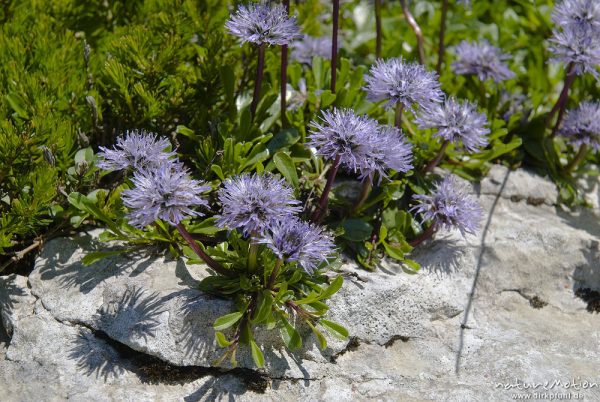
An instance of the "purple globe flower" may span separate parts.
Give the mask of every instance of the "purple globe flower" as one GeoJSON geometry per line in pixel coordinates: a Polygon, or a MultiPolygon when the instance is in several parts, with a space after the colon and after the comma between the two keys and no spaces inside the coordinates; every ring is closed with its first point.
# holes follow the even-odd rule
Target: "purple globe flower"
{"type": "Polygon", "coordinates": [[[264,234],[262,238],[256,239],[258,243],[265,244],[281,259],[287,262],[296,262],[309,274],[313,273],[321,264],[334,254],[335,250],[335,246],[332,237],[328,234],[320,227],[303,221],[296,217],[287,217],[289,218],[273,223],[269,231],[264,234]]]}
{"type": "Polygon", "coordinates": [[[375,172],[379,172],[379,179],[384,178],[388,178],[387,170],[392,169],[398,172],[406,173],[413,168],[412,161],[413,157],[412,152],[412,146],[398,128],[386,125],[380,127],[372,139],[373,152],[369,167],[363,168],[363,173],[361,178],[369,176],[372,179],[375,172]]]}
{"type": "Polygon", "coordinates": [[[283,219],[300,211],[302,207],[296,206],[301,203],[294,199],[292,189],[281,179],[269,173],[260,175],[256,174],[252,175],[245,174],[226,180],[223,187],[219,192],[219,200],[224,208],[221,215],[217,217],[217,226],[230,229],[241,229],[246,236],[257,233],[263,233],[276,221],[283,219]]]}
{"type": "Polygon", "coordinates": [[[486,114],[477,112],[476,104],[466,101],[460,102],[450,97],[442,106],[439,106],[427,113],[422,114],[416,121],[421,129],[429,129],[434,128],[438,130],[433,137],[438,137],[456,144],[461,142],[466,150],[471,153],[476,152],[481,148],[486,146],[488,142],[486,135],[490,133],[489,129],[485,127],[488,123],[486,114]]]}
{"type": "Polygon", "coordinates": [[[237,11],[225,25],[231,34],[240,38],[243,42],[250,42],[259,45],[267,44],[270,45],[288,45],[294,40],[300,38],[301,36],[295,17],[289,17],[285,7],[279,4],[270,6],[266,3],[262,2],[260,3],[254,3],[247,6],[241,5],[237,11]]]}
{"type": "Polygon", "coordinates": [[[491,45],[487,40],[474,43],[463,41],[455,47],[456,61],[453,62],[451,67],[454,73],[464,75],[476,75],[482,82],[491,79],[498,83],[513,78],[515,75],[508,67],[504,61],[511,56],[501,53],[500,49],[491,45]]]}
{"type": "Polygon", "coordinates": [[[600,78],[597,69],[600,64],[600,30],[584,25],[567,25],[562,31],[554,30],[553,36],[550,40],[551,44],[550,49],[554,54],[552,61],[562,62],[568,65],[572,63],[577,75],[582,75],[586,73],[591,73],[596,79],[600,78]]]}
{"type": "Polygon", "coordinates": [[[305,34],[302,39],[293,43],[291,51],[291,58],[301,63],[311,65],[312,63],[313,57],[321,57],[324,59],[331,59],[331,53],[332,41],[331,37],[313,37],[305,34]]]}
{"type": "Polygon", "coordinates": [[[582,102],[577,109],[568,111],[559,133],[567,139],[572,144],[580,146],[584,144],[591,146],[596,151],[600,150],[600,102],[582,102]]]}
{"type": "Polygon", "coordinates": [[[358,116],[350,109],[333,109],[333,112],[327,111],[322,111],[321,122],[312,121],[308,145],[317,149],[317,154],[321,155],[327,159],[336,160],[339,156],[339,163],[354,172],[358,172],[363,175],[370,173],[373,158],[378,157],[378,152],[374,148],[373,141],[379,131],[378,123],[374,120],[365,116],[358,116]]]}
{"type": "Polygon", "coordinates": [[[414,105],[424,109],[430,109],[443,100],[443,93],[440,88],[440,84],[436,73],[428,71],[419,63],[406,62],[401,58],[393,58],[386,61],[379,60],[371,67],[369,74],[365,76],[366,85],[363,89],[367,91],[367,99],[374,102],[387,101],[386,108],[391,108],[400,103],[407,109],[414,113],[414,105]]]}
{"type": "Polygon", "coordinates": [[[475,234],[478,229],[483,216],[483,211],[479,203],[470,196],[466,187],[458,184],[455,180],[453,176],[446,176],[442,182],[438,184],[432,194],[428,195],[414,195],[413,199],[419,203],[410,210],[422,215],[424,222],[429,220],[436,230],[442,228],[449,230],[455,228],[459,230],[464,237],[466,233],[475,234]]]}
{"type": "Polygon", "coordinates": [[[166,138],[159,138],[156,134],[143,131],[134,130],[127,132],[125,137],[119,137],[114,149],[108,149],[104,147],[99,147],[103,152],[98,153],[99,160],[97,166],[106,170],[119,170],[131,168],[136,169],[157,167],[162,164],[176,154],[175,152],[163,152],[170,144],[166,138]]]}
{"type": "Polygon", "coordinates": [[[197,206],[207,206],[208,202],[199,195],[211,189],[210,187],[190,178],[187,170],[178,162],[167,161],[157,166],[153,166],[149,168],[142,168],[134,172],[132,180],[135,188],[123,191],[122,198],[125,205],[131,210],[127,216],[131,225],[142,228],[153,223],[158,219],[165,221],[174,226],[181,222],[186,216],[202,216],[203,214],[190,208],[197,206]]]}
{"type": "Polygon", "coordinates": [[[561,27],[573,26],[596,29],[600,29],[600,3],[596,0],[564,0],[556,4],[551,16],[551,21],[561,27]]]}

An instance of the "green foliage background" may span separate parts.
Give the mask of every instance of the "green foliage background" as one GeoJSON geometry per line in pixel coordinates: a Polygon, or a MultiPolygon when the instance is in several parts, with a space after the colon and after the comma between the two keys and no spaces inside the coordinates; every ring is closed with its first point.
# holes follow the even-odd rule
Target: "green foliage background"
{"type": "MultiPolygon", "coordinates": [[[[145,129],[170,137],[187,165],[194,168],[195,175],[216,185],[227,176],[244,171],[278,170],[302,192],[308,183],[322,178],[323,163],[311,157],[302,143],[309,123],[319,110],[333,104],[369,114],[383,122],[393,122],[393,114],[365,100],[362,78],[374,60],[375,37],[373,9],[369,2],[347,1],[342,8],[341,57],[336,95],[329,92],[329,61],[316,58],[310,68],[291,62],[288,73],[294,96],[306,100],[301,108],[287,113],[292,129],[282,130],[278,106],[279,49],[272,48],[267,51],[266,75],[255,125],[251,123],[248,111],[256,60],[252,46],[241,46],[223,27],[236,2],[213,0],[84,1],[80,0],[17,0],[3,2],[0,11],[0,251],[7,256],[31,243],[33,238],[51,236],[80,225],[86,218],[68,200],[67,194],[82,193],[110,217],[120,205],[113,192],[116,181],[94,169],[94,154],[100,146],[108,146],[128,129],[145,129]],[[299,90],[301,78],[306,81],[306,93],[299,90]]],[[[577,194],[571,178],[560,175],[559,156],[573,151],[563,143],[547,144],[541,122],[556,100],[565,71],[559,64],[548,63],[547,41],[552,28],[549,18],[554,3],[549,0],[474,1],[471,9],[451,3],[446,37],[449,49],[441,77],[442,87],[449,94],[478,101],[491,123],[492,147],[467,161],[450,148],[450,163],[443,166],[466,178],[477,179],[499,158],[511,165],[526,164],[554,177],[568,202],[577,202],[577,194]],[[467,78],[451,74],[452,45],[483,37],[512,55],[508,65],[518,76],[501,87],[487,82],[483,89],[467,78]],[[525,100],[517,103],[508,122],[501,118],[507,107],[500,102],[503,91],[521,94],[525,100]]],[[[386,1],[383,8],[383,57],[416,58],[415,41],[397,1],[386,1]]],[[[428,67],[435,67],[441,1],[412,1],[411,7],[424,32],[428,67]]],[[[291,3],[306,34],[330,35],[329,2],[306,0],[291,3]]],[[[591,76],[576,79],[569,106],[598,95],[598,86],[591,76]]],[[[413,133],[419,164],[431,158],[437,146],[429,133],[413,133]]],[[[404,214],[387,214],[391,225],[411,230],[404,214]]],[[[345,222],[357,240],[367,221],[345,222]]],[[[392,183],[381,191],[392,196],[400,184],[392,183]]]]}

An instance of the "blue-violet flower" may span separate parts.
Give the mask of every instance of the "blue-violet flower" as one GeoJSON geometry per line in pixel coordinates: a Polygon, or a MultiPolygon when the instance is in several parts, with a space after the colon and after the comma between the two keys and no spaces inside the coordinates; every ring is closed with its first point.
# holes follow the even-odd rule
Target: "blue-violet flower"
{"type": "Polygon", "coordinates": [[[190,208],[197,206],[207,206],[208,202],[199,195],[211,189],[204,184],[189,177],[189,173],[180,162],[166,161],[160,165],[147,168],[141,168],[134,172],[132,180],[135,187],[131,189],[122,191],[123,204],[131,210],[127,216],[131,225],[142,228],[153,223],[158,219],[165,221],[174,226],[181,222],[186,216],[202,216],[203,214],[190,208]]]}
{"type": "Polygon", "coordinates": [[[143,131],[134,130],[127,132],[125,137],[119,137],[113,149],[108,149],[104,147],[99,147],[102,152],[98,153],[98,159],[97,166],[106,170],[119,170],[131,168],[135,169],[156,167],[162,164],[176,154],[175,152],[165,152],[164,150],[170,146],[169,141],[165,138],[159,138],[156,134],[143,131]]]}
{"type": "Polygon", "coordinates": [[[422,215],[424,221],[430,221],[436,230],[442,228],[449,230],[456,227],[464,237],[466,233],[475,234],[479,226],[483,216],[483,211],[479,203],[470,196],[465,186],[459,185],[456,181],[453,176],[446,176],[430,195],[414,195],[413,198],[419,203],[410,210],[416,212],[422,215]]]}
{"type": "Polygon", "coordinates": [[[335,246],[332,237],[320,227],[301,220],[296,217],[288,217],[288,218],[274,223],[271,227],[269,232],[266,232],[261,238],[257,239],[258,243],[265,244],[281,259],[287,262],[292,261],[298,263],[308,274],[312,273],[335,252],[335,246]]]}
{"type": "Polygon", "coordinates": [[[471,153],[475,152],[488,144],[488,140],[486,136],[491,131],[485,127],[488,123],[486,115],[477,111],[476,104],[466,101],[460,102],[453,98],[449,98],[444,104],[435,108],[429,112],[422,114],[416,121],[421,129],[427,129],[434,128],[438,130],[433,137],[438,137],[458,145],[461,141],[466,150],[471,153]]]}
{"type": "Polygon", "coordinates": [[[243,42],[250,42],[259,45],[267,44],[270,45],[287,45],[296,39],[301,37],[300,31],[295,18],[289,16],[284,6],[277,4],[271,6],[264,2],[246,5],[248,6],[241,5],[237,11],[225,25],[231,34],[240,38],[243,42]]]}
{"type": "Polygon", "coordinates": [[[275,222],[297,213],[301,210],[300,202],[294,199],[292,189],[281,179],[269,173],[251,175],[245,174],[226,180],[222,189],[219,190],[219,199],[223,208],[222,214],[218,216],[216,222],[219,227],[224,227],[232,230],[240,228],[246,236],[264,232],[275,222]]]}
{"type": "Polygon", "coordinates": [[[581,145],[586,144],[590,146],[596,151],[600,150],[600,102],[582,102],[577,109],[567,111],[567,114],[558,133],[563,136],[570,142],[575,145],[581,145]]]}
{"type": "Polygon", "coordinates": [[[515,75],[508,67],[504,61],[511,56],[501,53],[500,49],[492,45],[486,40],[474,43],[464,40],[459,44],[455,48],[456,59],[451,66],[454,73],[464,75],[476,75],[481,81],[485,81],[490,78],[498,83],[513,78],[515,75]]]}
{"type": "Polygon", "coordinates": [[[386,108],[391,108],[400,103],[407,109],[414,113],[414,105],[427,110],[443,100],[443,96],[436,72],[427,71],[420,63],[406,62],[401,58],[393,58],[388,60],[379,60],[371,67],[369,74],[364,77],[367,84],[364,88],[367,92],[367,99],[374,102],[387,101],[386,108]]]}

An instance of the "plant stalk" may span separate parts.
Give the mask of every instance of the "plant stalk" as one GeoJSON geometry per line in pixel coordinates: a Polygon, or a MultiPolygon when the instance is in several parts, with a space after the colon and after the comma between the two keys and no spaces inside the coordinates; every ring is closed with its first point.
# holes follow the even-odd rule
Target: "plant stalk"
{"type": "Polygon", "coordinates": [[[356,203],[353,208],[352,214],[356,214],[362,207],[367,199],[372,189],[373,177],[368,177],[362,182],[361,191],[356,203]]]}
{"type": "Polygon", "coordinates": [[[413,247],[415,247],[419,245],[426,240],[432,237],[436,230],[435,226],[436,225],[432,224],[424,231],[417,237],[409,242],[409,244],[413,247]]]}
{"type": "Polygon", "coordinates": [[[258,56],[257,54],[258,60],[253,97],[250,109],[252,119],[254,119],[259,101],[260,97],[260,92],[262,84],[264,68],[265,54],[266,44],[262,44],[258,46],[257,50],[258,56]]]}
{"type": "Polygon", "coordinates": [[[548,117],[548,121],[552,121],[551,120],[558,111],[558,116],[555,124],[551,133],[551,137],[555,136],[559,128],[563,118],[568,98],[569,91],[576,77],[574,64],[570,63],[568,66],[563,87],[556,103],[550,112],[548,117]]]}
{"type": "MultiPolygon", "coordinates": [[[[281,113],[280,111],[281,117],[282,127],[287,127],[288,124],[286,116],[286,112],[287,108],[286,104],[287,100],[286,98],[287,94],[287,76],[288,54],[288,46],[284,44],[281,48],[281,74],[280,81],[281,85],[280,89],[281,97],[281,113]]],[[[288,14],[290,10],[289,0],[283,0],[283,4],[288,14]]]]}
{"type": "Polygon", "coordinates": [[[267,289],[268,289],[272,290],[274,285],[280,269],[282,265],[283,261],[282,259],[277,259],[277,260],[269,278],[269,283],[268,281],[267,289]]]}
{"type": "Polygon", "coordinates": [[[414,33],[417,39],[417,44],[419,63],[425,65],[424,40],[421,28],[416,21],[408,8],[406,0],[400,0],[401,6],[405,17],[407,21],[414,33]]]}
{"type": "Polygon", "coordinates": [[[401,102],[397,102],[395,109],[395,126],[399,129],[401,129],[402,125],[402,116],[404,107],[402,103],[401,102]]]}
{"type": "Polygon", "coordinates": [[[333,0],[333,24],[332,41],[331,64],[331,92],[335,93],[336,86],[337,70],[338,39],[339,19],[339,0],[333,0]]]}
{"type": "Polygon", "coordinates": [[[446,30],[447,16],[449,1],[447,0],[443,0],[442,3],[441,20],[440,25],[439,40],[438,55],[438,59],[436,67],[436,72],[440,75],[444,60],[445,52],[445,34],[446,30]]]}
{"type": "Polygon", "coordinates": [[[316,208],[311,217],[311,221],[318,223],[322,219],[323,214],[326,210],[328,202],[328,197],[330,192],[336,175],[340,165],[340,155],[337,155],[329,172],[327,180],[326,185],[320,198],[319,203],[316,208]]]}
{"type": "Polygon", "coordinates": [[[231,277],[235,276],[234,273],[226,269],[216,261],[206,254],[198,244],[193,237],[184,227],[181,223],[177,223],[176,227],[181,235],[186,241],[197,255],[211,268],[216,272],[222,275],[227,277],[231,277]]]}
{"type": "Polygon", "coordinates": [[[570,173],[577,168],[577,167],[585,158],[587,156],[588,146],[587,144],[581,144],[578,151],[574,158],[563,168],[566,173],[570,173]]]}
{"type": "Polygon", "coordinates": [[[427,166],[425,167],[424,172],[425,173],[431,172],[440,162],[443,158],[450,141],[449,140],[445,140],[442,145],[442,146],[439,151],[435,158],[429,162],[427,166]]]}
{"type": "Polygon", "coordinates": [[[382,33],[381,10],[381,0],[375,0],[375,12],[376,34],[376,50],[375,54],[377,59],[381,58],[382,42],[382,33]]]}

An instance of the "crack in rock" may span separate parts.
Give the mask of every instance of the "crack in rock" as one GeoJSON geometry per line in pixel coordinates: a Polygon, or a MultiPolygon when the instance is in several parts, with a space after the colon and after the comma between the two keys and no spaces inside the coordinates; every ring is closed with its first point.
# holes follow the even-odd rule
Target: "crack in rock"
{"type": "Polygon", "coordinates": [[[534,295],[532,296],[528,294],[522,289],[504,289],[499,293],[506,292],[514,292],[518,294],[522,297],[529,301],[530,306],[535,309],[540,309],[548,305],[548,302],[545,301],[539,297],[540,296],[534,295]]]}

